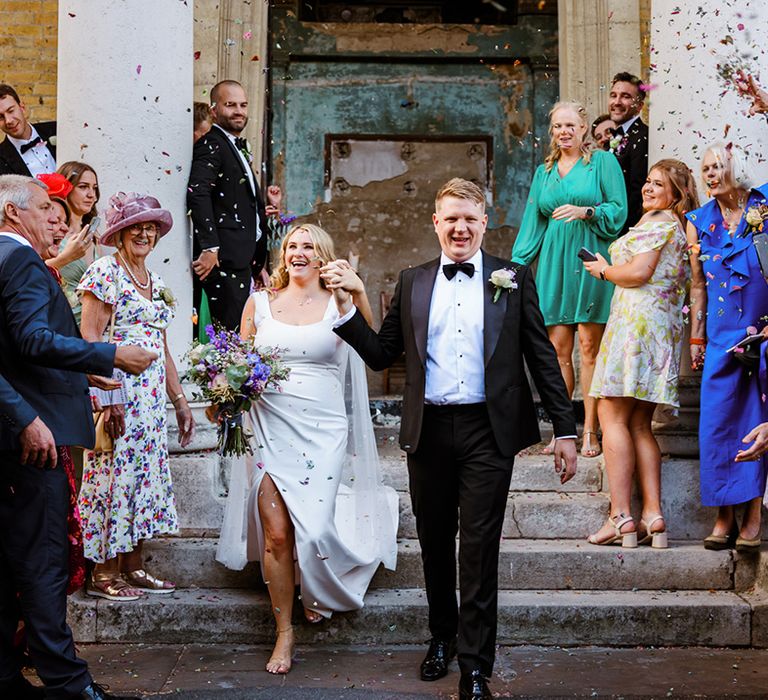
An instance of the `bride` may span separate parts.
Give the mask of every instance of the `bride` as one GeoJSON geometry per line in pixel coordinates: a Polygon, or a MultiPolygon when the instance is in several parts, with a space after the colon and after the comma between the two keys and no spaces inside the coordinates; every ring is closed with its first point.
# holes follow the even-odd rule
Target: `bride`
{"type": "MultiPolygon", "coordinates": [[[[216,558],[228,567],[242,569],[248,560],[258,560],[269,591],[278,637],[266,671],[283,675],[290,670],[294,645],[292,614],[295,587],[298,583],[305,616],[310,623],[320,622],[334,611],[361,609],[365,592],[380,563],[393,570],[396,558],[397,494],[382,485],[368,403],[365,370],[359,357],[331,331],[339,313],[319,269],[335,259],[331,237],[322,229],[308,223],[292,228],[282,241],[279,264],[270,281],[273,290],[253,293],[246,304],[241,321],[241,335],[258,345],[277,347],[292,372],[279,391],[267,391],[250,411],[255,455],[233,463],[228,498],[216,558]]],[[[369,321],[372,313],[366,295],[353,270],[342,263],[345,285],[361,290],[352,295],[356,305],[369,321]]]]}

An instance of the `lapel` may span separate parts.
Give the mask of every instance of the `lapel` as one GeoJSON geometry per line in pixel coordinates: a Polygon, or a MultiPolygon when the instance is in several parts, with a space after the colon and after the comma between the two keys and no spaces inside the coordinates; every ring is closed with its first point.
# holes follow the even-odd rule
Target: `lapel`
{"type": "Polygon", "coordinates": [[[506,313],[508,299],[510,292],[503,290],[495,304],[493,299],[496,289],[489,281],[492,271],[505,267],[502,261],[489,255],[483,250],[483,273],[484,277],[483,292],[484,318],[484,362],[486,367],[494,353],[502,330],[506,313]]]}
{"type": "Polygon", "coordinates": [[[19,153],[11,142],[6,138],[0,145],[0,157],[8,164],[10,171],[15,174],[30,176],[31,174],[26,164],[19,153]]]}
{"type": "MultiPolygon", "coordinates": [[[[250,185],[251,181],[236,147],[224,130],[217,126],[215,127],[221,140],[225,142],[244,177],[248,183],[248,189],[252,197],[256,198],[254,188],[250,185]]],[[[255,184],[255,176],[251,168],[251,175],[254,177],[253,181],[255,184]]]]}
{"type": "Polygon", "coordinates": [[[427,336],[429,321],[429,313],[436,276],[438,272],[440,257],[415,270],[411,293],[411,321],[416,345],[422,365],[426,364],[427,336]]]}
{"type": "Polygon", "coordinates": [[[37,124],[33,124],[38,133],[41,137],[54,160],[56,160],[56,147],[50,143],[50,138],[56,135],[56,122],[44,122],[37,124]]]}

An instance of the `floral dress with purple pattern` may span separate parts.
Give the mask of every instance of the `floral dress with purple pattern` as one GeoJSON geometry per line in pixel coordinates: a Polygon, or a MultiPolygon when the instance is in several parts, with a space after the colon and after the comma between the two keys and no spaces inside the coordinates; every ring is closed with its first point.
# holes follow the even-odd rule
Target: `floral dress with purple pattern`
{"type": "Polygon", "coordinates": [[[164,332],[173,318],[173,310],[164,299],[165,284],[158,275],[151,273],[152,289],[151,301],[140,294],[125,271],[112,256],[105,256],[90,265],[78,286],[78,293],[91,292],[101,301],[115,308],[113,343],[120,345],[137,345],[158,354],[158,359],[139,375],[126,375],[123,381],[127,397],[124,435],[114,441],[114,451],[110,453],[85,451],[82,484],[79,500],[86,559],[101,563],[119,554],[133,551],[140,540],[178,531],[178,521],[171,479],[167,443],[164,332]]]}

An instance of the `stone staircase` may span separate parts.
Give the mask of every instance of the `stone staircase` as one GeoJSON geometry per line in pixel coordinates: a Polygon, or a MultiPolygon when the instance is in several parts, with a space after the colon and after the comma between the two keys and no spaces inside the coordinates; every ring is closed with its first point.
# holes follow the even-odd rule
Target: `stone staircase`
{"type": "MultiPolygon", "coordinates": [[[[698,463],[691,459],[665,459],[663,470],[665,512],[672,541],[670,549],[599,547],[586,544],[585,535],[599,527],[609,510],[601,459],[579,459],[578,475],[563,487],[555,477],[551,457],[531,454],[517,457],[509,493],[499,565],[499,644],[634,646],[655,645],[768,646],[768,566],[758,557],[742,557],[733,551],[709,552],[699,542],[711,526],[712,513],[698,505],[698,463]]],[[[118,604],[86,597],[82,592],[70,599],[70,623],[79,642],[194,643],[259,643],[272,641],[274,627],[267,594],[255,563],[241,572],[230,571],[213,560],[224,501],[219,459],[211,450],[215,434],[200,415],[198,437],[188,453],[173,455],[173,473],[182,530],[179,537],[153,539],[145,548],[148,568],[157,575],[175,580],[180,588],[174,595],[150,596],[139,602],[118,604]]],[[[339,614],[319,626],[298,625],[301,643],[378,644],[420,643],[429,637],[419,549],[407,486],[405,458],[397,446],[397,427],[384,415],[376,429],[385,479],[401,496],[397,571],[378,570],[361,611],[339,614]]]]}

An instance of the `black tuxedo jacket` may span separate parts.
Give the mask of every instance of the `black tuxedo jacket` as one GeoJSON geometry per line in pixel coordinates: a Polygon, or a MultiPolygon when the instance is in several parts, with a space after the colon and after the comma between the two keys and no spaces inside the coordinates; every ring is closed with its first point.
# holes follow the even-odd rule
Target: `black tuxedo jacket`
{"type": "Polygon", "coordinates": [[[252,266],[254,276],[262,269],[266,260],[268,227],[264,203],[255,177],[255,195],[251,188],[247,174],[233,144],[224,132],[218,127],[214,127],[195,143],[188,188],[187,202],[191,213],[193,228],[193,253],[196,258],[203,249],[219,246],[219,260],[222,270],[244,270],[252,266]],[[257,243],[256,236],[256,216],[258,212],[261,235],[257,243]]]}
{"type": "Polygon", "coordinates": [[[648,127],[639,117],[631,126],[627,135],[627,142],[621,152],[616,155],[624,175],[628,206],[628,215],[622,233],[626,232],[630,227],[636,225],[643,214],[642,199],[642,188],[647,178],[648,170],[648,127]]]}
{"type": "Polygon", "coordinates": [[[88,447],[94,445],[94,428],[88,387],[84,372],[111,377],[116,346],[105,343],[89,343],[81,338],[68,302],[55,280],[34,249],[0,235],[0,451],[19,449],[18,434],[38,415],[52,432],[57,445],[79,445],[88,447]]]}
{"type": "MultiPolygon", "coordinates": [[[[6,137],[0,144],[0,175],[9,174],[15,174],[31,176],[29,169],[20,154],[12,143],[6,137]]],[[[56,135],[56,121],[34,124],[35,128],[45,143],[54,160],[56,159],[56,147],[50,143],[50,139],[56,135]]]]}
{"type": "MultiPolygon", "coordinates": [[[[503,455],[509,457],[540,440],[537,416],[524,367],[525,360],[554,425],[555,435],[576,435],[576,427],[572,407],[553,347],[546,332],[532,275],[526,266],[511,266],[509,261],[483,253],[483,271],[477,270],[484,278],[484,348],[486,401],[491,424],[497,444],[503,455]],[[497,303],[493,302],[495,287],[488,281],[492,271],[506,267],[516,269],[517,290],[502,291],[497,303]]],[[[439,258],[419,266],[402,271],[387,315],[377,335],[358,312],[346,323],[336,329],[337,334],[355,348],[365,362],[374,370],[385,369],[405,351],[406,377],[400,438],[401,447],[410,454],[417,449],[422,427],[426,373],[426,355],[429,312],[436,275],[440,273],[439,258]]]]}

